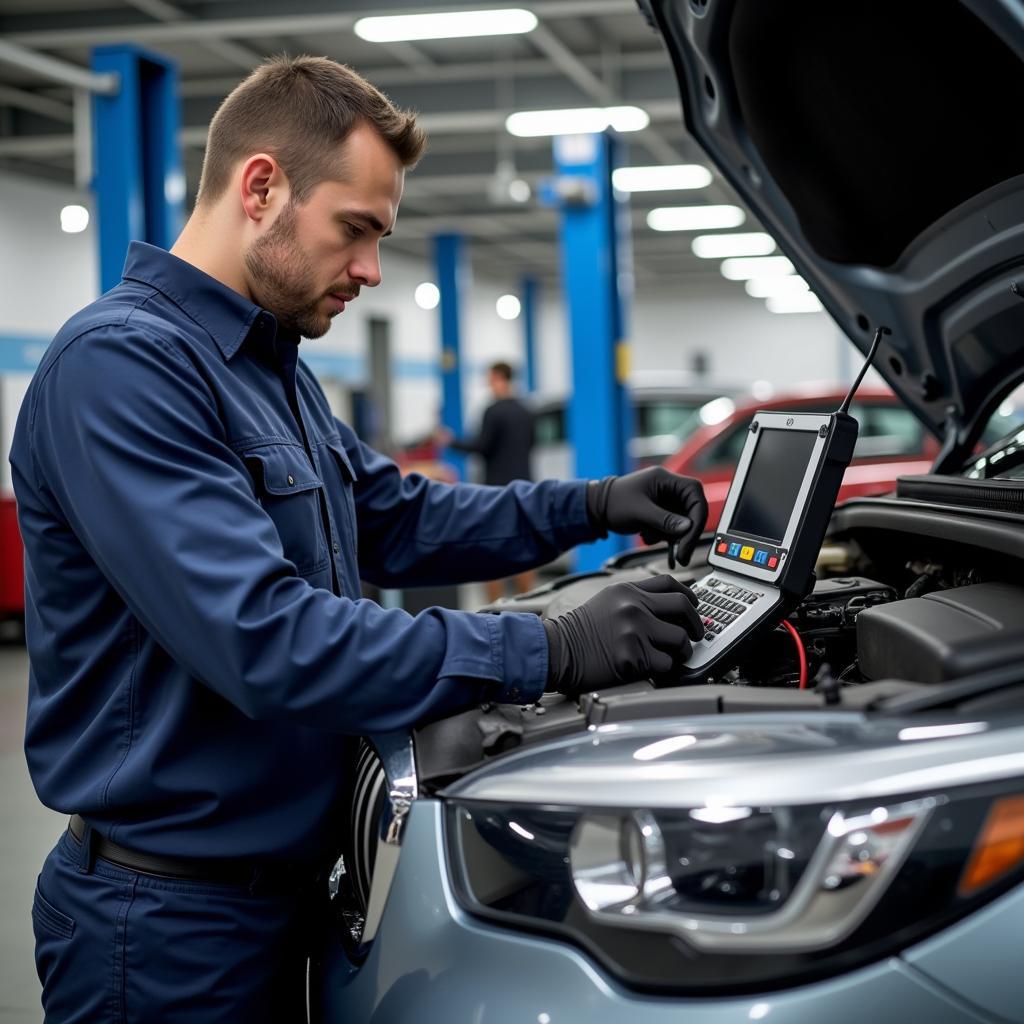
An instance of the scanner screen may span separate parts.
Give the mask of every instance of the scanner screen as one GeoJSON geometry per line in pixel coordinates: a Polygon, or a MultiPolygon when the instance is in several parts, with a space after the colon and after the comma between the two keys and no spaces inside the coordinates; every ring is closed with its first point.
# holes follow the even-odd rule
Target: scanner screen
{"type": "Polygon", "coordinates": [[[729,526],[729,530],[760,538],[775,545],[782,543],[818,434],[814,431],[762,429],[759,437],[729,526]]]}

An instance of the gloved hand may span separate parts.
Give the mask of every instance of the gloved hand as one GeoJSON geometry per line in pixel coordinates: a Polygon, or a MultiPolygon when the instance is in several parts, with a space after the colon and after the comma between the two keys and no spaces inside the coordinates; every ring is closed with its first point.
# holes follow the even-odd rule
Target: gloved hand
{"type": "Polygon", "coordinates": [[[581,691],[669,675],[689,658],[692,649],[691,640],[701,639],[705,630],[696,609],[697,599],[688,588],[668,574],[635,583],[622,583],[611,585],[582,605],[563,615],[544,621],[549,643],[549,664],[547,688],[574,698],[581,691]]]}
{"type": "Polygon", "coordinates": [[[606,532],[639,533],[646,543],[666,540],[677,545],[677,557],[681,565],[686,565],[706,523],[708,508],[700,482],[671,472],[663,467],[652,467],[629,474],[590,482],[587,492],[587,507],[592,523],[606,532]]]}

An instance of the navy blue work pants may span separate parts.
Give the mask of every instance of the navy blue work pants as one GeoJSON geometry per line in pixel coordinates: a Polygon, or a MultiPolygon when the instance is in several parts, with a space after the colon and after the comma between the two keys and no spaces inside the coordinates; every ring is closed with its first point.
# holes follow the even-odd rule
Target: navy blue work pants
{"type": "Polygon", "coordinates": [[[131,871],[91,855],[88,837],[81,843],[66,832],[45,860],[31,909],[46,1024],[213,1024],[303,1024],[306,1020],[306,964],[315,926],[310,891],[262,891],[259,883],[249,886],[179,880],[131,871]]]}

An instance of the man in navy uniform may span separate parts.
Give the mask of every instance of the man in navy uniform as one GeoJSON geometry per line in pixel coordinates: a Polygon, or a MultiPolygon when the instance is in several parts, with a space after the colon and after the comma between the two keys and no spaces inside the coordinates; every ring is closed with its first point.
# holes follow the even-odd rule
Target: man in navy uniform
{"type": "Polygon", "coordinates": [[[293,1022],[305,1019],[305,968],[310,884],[332,849],[353,736],[394,730],[486,700],[527,703],[550,687],[566,693],[668,672],[686,656],[701,627],[687,591],[668,576],[611,588],[567,616],[546,623],[529,614],[483,615],[434,608],[414,617],[360,598],[360,577],[382,586],[429,584],[519,572],[610,530],[681,539],[685,548],[702,528],[706,508],[698,485],[662,471],[594,481],[459,487],[406,477],[333,417],[321,389],[298,356],[299,341],[324,335],[332,317],[381,279],[377,245],[394,227],[406,169],[420,157],[425,138],[413,119],[349,69],[325,59],[301,58],[266,62],[227,98],[212,121],[196,209],[170,253],[133,242],[120,284],[69,320],[44,356],[22,407],[11,455],[26,561],[26,627],[31,666],[26,751],[33,782],[44,804],[71,815],[69,827],[43,865],[33,907],[36,954],[48,1022],[293,1022]]]}
{"type": "MultiPolygon", "coordinates": [[[[534,428],[532,411],[514,394],[512,385],[513,371],[509,363],[500,361],[492,364],[488,371],[488,385],[494,400],[483,412],[479,431],[475,437],[456,438],[450,430],[440,427],[434,435],[438,443],[453,450],[480,455],[484,464],[484,484],[501,487],[518,480],[532,480],[530,460],[534,428]]],[[[527,570],[514,578],[516,593],[525,593],[535,586],[535,574],[527,570]]],[[[505,580],[487,580],[486,592],[488,603],[494,603],[504,594],[505,580]]]]}

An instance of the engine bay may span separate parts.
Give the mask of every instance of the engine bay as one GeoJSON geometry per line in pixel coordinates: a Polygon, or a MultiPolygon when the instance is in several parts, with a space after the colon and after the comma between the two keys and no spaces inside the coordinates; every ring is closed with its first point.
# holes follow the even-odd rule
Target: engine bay
{"type": "MultiPolygon", "coordinates": [[[[815,565],[815,584],[782,623],[701,681],[647,681],[585,693],[575,701],[553,692],[526,706],[488,703],[418,727],[412,737],[418,793],[428,797],[483,765],[530,746],[620,723],[697,716],[816,710],[890,714],[956,707],[969,714],[1024,708],[1024,688],[1016,672],[1024,656],[1024,517],[1014,511],[953,507],[896,498],[864,498],[837,507],[815,565]],[[970,681],[1007,675],[1011,684],[996,692],[972,697],[970,681]],[[965,693],[956,692],[956,680],[964,680],[965,693]]],[[[347,834],[336,903],[347,949],[356,961],[361,954],[377,850],[375,838],[387,797],[384,769],[372,744],[362,743],[350,809],[352,826],[347,834]]],[[[668,571],[666,547],[638,548],[614,559],[597,572],[559,577],[520,597],[505,599],[483,609],[482,613],[529,612],[544,618],[563,614],[613,583],[637,581],[668,571]]],[[[672,575],[690,585],[706,574],[711,538],[706,536],[687,567],[674,567],[672,575]]]]}
{"type": "MultiPolygon", "coordinates": [[[[976,673],[1019,663],[1024,652],[1024,586],[1019,584],[1024,558],[1005,538],[1020,536],[1019,518],[1009,515],[946,510],[939,532],[928,528],[934,505],[917,508],[891,499],[861,499],[839,509],[816,561],[814,586],[781,626],[768,632],[730,664],[696,684],[677,685],[663,680],[601,690],[573,702],[548,693],[538,703],[522,706],[487,704],[417,729],[416,748],[421,782],[426,790],[449,783],[484,762],[526,745],[604,724],[643,718],[818,708],[869,710],[892,698],[976,673]],[[977,543],[965,543],[972,521],[984,519],[977,543]],[[893,511],[903,513],[903,521],[894,525],[893,511]]],[[[524,611],[550,618],[577,606],[611,583],[636,581],[669,571],[665,546],[631,550],[594,573],[560,577],[527,594],[488,606],[483,612],[524,611]]],[[[687,567],[676,567],[671,574],[690,585],[706,572],[709,543],[702,544],[687,567]]]]}

